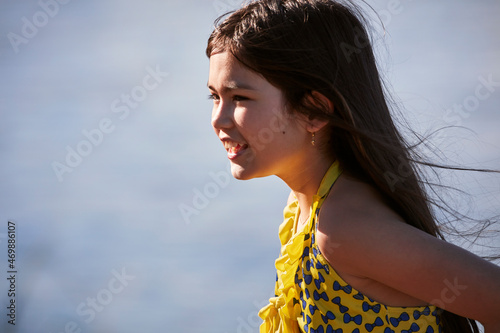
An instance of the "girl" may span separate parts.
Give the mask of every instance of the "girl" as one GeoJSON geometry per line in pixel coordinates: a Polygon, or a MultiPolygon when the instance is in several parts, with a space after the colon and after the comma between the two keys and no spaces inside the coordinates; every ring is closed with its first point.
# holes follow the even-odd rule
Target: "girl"
{"type": "Polygon", "coordinates": [[[390,114],[363,19],[354,6],[347,6],[331,0],[257,0],[234,12],[215,28],[208,41],[207,53],[210,63],[208,86],[214,101],[212,125],[227,151],[233,176],[239,180],[274,175],[279,177],[292,189],[278,234],[282,245],[277,264],[276,294],[259,314],[263,321],[260,332],[478,332],[474,319],[484,326],[487,333],[500,332],[500,268],[462,249],[444,241],[431,211],[431,200],[427,197],[410,149],[396,129],[390,114]],[[408,170],[401,174],[402,165],[408,170]]]}

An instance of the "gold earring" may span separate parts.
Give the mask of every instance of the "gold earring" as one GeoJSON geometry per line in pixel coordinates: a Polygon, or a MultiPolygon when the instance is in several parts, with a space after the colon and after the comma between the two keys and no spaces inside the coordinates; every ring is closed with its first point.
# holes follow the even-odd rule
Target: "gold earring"
{"type": "Polygon", "coordinates": [[[312,133],[312,138],[311,143],[314,147],[315,145],[315,132],[312,133]]]}

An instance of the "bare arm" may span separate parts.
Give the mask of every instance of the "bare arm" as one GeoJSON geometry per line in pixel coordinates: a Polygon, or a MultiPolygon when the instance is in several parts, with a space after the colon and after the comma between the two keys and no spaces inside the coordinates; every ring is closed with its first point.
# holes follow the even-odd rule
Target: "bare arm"
{"type": "Polygon", "coordinates": [[[483,324],[487,333],[500,332],[500,268],[493,264],[461,248],[438,239],[404,223],[401,218],[384,205],[372,192],[361,189],[349,196],[341,195],[343,183],[337,192],[333,191],[322,209],[317,237],[320,248],[326,258],[335,269],[357,276],[376,281],[402,293],[462,316],[477,320],[483,324]]]}

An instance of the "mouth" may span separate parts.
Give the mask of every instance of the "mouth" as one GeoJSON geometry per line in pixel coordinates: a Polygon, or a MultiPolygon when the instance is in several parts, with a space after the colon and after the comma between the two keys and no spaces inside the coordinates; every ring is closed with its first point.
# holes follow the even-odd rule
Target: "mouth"
{"type": "Polygon", "coordinates": [[[224,146],[228,154],[228,158],[232,160],[243,154],[244,152],[248,147],[248,145],[231,141],[224,141],[224,146]]]}

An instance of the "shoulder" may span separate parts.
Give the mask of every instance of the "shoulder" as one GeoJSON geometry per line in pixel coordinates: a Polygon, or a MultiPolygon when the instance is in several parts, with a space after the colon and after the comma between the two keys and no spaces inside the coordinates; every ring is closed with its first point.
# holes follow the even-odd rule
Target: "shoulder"
{"type": "Polygon", "coordinates": [[[337,268],[350,274],[363,276],[367,273],[366,266],[370,264],[368,257],[376,261],[387,259],[386,255],[395,251],[412,251],[409,247],[401,247],[401,242],[407,243],[410,238],[419,243],[427,239],[435,238],[405,223],[403,219],[387,205],[376,189],[367,184],[346,176],[340,177],[322,206],[318,223],[317,241],[321,251],[327,260],[337,268]]]}
{"type": "Polygon", "coordinates": [[[367,184],[347,176],[341,176],[334,185],[330,193],[323,204],[320,213],[320,218],[319,227],[322,232],[340,237],[351,234],[351,232],[362,232],[375,226],[378,228],[392,226],[396,224],[404,223],[401,217],[388,206],[375,188],[367,184]]]}

